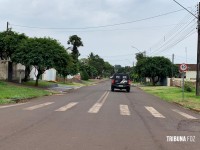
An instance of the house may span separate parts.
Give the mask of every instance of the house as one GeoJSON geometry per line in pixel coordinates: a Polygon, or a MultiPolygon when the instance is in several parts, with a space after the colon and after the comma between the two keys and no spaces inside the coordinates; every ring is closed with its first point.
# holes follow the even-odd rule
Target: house
{"type": "MultiPolygon", "coordinates": [[[[21,65],[22,64],[17,64],[13,63],[13,69],[12,76],[12,80],[16,80],[14,81],[20,80],[20,78],[24,78],[24,74],[25,66],[21,65]]],[[[8,61],[6,61],[0,60],[0,80],[8,80],[8,61]]],[[[51,81],[55,81],[56,79],[56,70],[54,69],[48,69],[50,70],[46,70],[44,74],[42,75],[41,79],[44,80],[51,81]]],[[[36,80],[35,74],[36,76],[37,72],[37,71],[34,67],[31,71],[30,76],[31,79],[36,80]]]]}
{"type": "Polygon", "coordinates": [[[0,80],[4,80],[8,78],[8,63],[6,61],[0,60],[0,80]]]}
{"type": "MultiPolygon", "coordinates": [[[[52,68],[52,69],[47,70],[42,74],[41,79],[47,81],[56,81],[56,70],[52,68]]],[[[33,67],[30,74],[30,79],[35,80],[36,80],[37,70],[37,69],[33,67]]]]}
{"type": "Polygon", "coordinates": [[[196,73],[197,65],[195,64],[188,64],[188,68],[186,72],[186,79],[191,80],[196,80],[196,75],[197,71],[196,73]]]}
{"type": "MultiPolygon", "coordinates": [[[[12,80],[18,80],[20,77],[21,75],[22,79],[24,75],[24,71],[25,67],[23,65],[19,64],[17,64],[13,63],[12,70],[13,70],[12,75],[12,80]]],[[[7,80],[8,78],[8,61],[2,60],[0,60],[0,80],[7,80]]]]}
{"type": "MultiPolygon", "coordinates": [[[[186,81],[189,81],[195,85],[196,83],[196,76],[197,72],[196,71],[197,65],[195,64],[187,64],[188,68],[185,72],[184,75],[186,81]]],[[[181,87],[182,85],[181,73],[179,73],[179,78],[168,78],[167,81],[167,85],[170,86],[176,86],[181,87]]],[[[181,64],[175,64],[179,67],[181,64]]]]}

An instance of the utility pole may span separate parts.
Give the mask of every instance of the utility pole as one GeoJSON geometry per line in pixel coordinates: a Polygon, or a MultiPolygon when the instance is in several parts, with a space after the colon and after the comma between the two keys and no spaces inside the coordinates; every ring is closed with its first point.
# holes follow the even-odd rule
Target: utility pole
{"type": "Polygon", "coordinates": [[[9,22],[7,22],[7,32],[9,29],[9,22]]]}
{"type": "Polygon", "coordinates": [[[172,0],[175,2],[180,6],[190,13],[192,15],[197,19],[197,27],[198,33],[197,52],[197,65],[196,72],[197,70],[196,81],[196,96],[200,96],[200,1],[197,8],[198,14],[198,16],[197,16],[190,11],[186,8],[180,4],[180,3],[175,0],[172,0]]]}
{"type": "Polygon", "coordinates": [[[198,36],[197,51],[197,68],[196,71],[197,69],[196,84],[196,96],[199,96],[200,94],[200,13],[199,15],[200,11],[200,3],[199,1],[198,8],[198,18],[197,22],[198,24],[197,28],[198,32],[198,36]]]}
{"type": "Polygon", "coordinates": [[[173,63],[172,68],[172,79],[174,75],[174,54],[172,54],[172,65],[173,63]]]}
{"type": "MultiPolygon", "coordinates": [[[[11,61],[10,60],[9,62],[10,58],[6,58],[8,59],[8,81],[12,81],[13,69],[13,65],[11,61]]],[[[9,22],[7,22],[7,29],[6,30],[8,35],[9,27],[9,22]]]]}

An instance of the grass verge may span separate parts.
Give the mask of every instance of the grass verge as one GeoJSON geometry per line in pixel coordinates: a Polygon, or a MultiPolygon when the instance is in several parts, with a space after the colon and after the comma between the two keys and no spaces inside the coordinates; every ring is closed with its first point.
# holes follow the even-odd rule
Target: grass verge
{"type": "Polygon", "coordinates": [[[195,91],[189,92],[185,92],[184,95],[184,101],[182,98],[182,89],[180,88],[174,87],[156,86],[155,87],[151,86],[149,87],[141,87],[141,89],[142,89],[148,93],[152,94],[160,98],[169,102],[174,102],[179,104],[186,108],[188,108],[200,111],[200,97],[198,97],[195,95],[195,91]]]}
{"type": "Polygon", "coordinates": [[[67,83],[62,82],[58,82],[58,84],[62,84],[70,86],[87,86],[92,85],[100,81],[101,80],[90,79],[89,80],[85,81],[87,80],[82,80],[81,83],[73,82],[65,82],[67,83]]]}
{"type": "MultiPolygon", "coordinates": [[[[39,80],[38,85],[38,87],[43,87],[44,88],[49,87],[55,84],[58,84],[53,82],[43,81],[39,80]]],[[[30,86],[35,86],[35,81],[27,81],[29,82],[25,82],[22,84],[30,86]]]]}
{"type": "Polygon", "coordinates": [[[38,89],[22,87],[20,86],[11,85],[8,83],[4,82],[0,82],[0,104],[5,104],[12,103],[16,102],[13,100],[19,100],[33,98],[43,96],[49,95],[51,94],[50,92],[38,89]]]}

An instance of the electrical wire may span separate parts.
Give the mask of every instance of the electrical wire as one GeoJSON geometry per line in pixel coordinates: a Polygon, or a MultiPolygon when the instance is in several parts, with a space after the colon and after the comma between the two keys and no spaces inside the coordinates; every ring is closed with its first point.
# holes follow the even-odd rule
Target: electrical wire
{"type": "Polygon", "coordinates": [[[196,30],[194,29],[193,29],[189,31],[183,35],[182,34],[182,38],[181,36],[178,40],[174,41],[174,43],[171,43],[173,44],[167,46],[166,48],[162,49],[163,50],[158,52],[155,54],[161,53],[167,50],[168,50],[176,45],[182,41],[186,39],[195,33],[197,31],[193,32],[192,31],[196,30]]]}
{"type": "MultiPolygon", "coordinates": [[[[185,25],[183,24],[187,24],[184,22],[188,22],[192,17],[188,12],[187,15],[183,17],[175,27],[169,30],[170,31],[163,36],[166,40],[167,39],[171,38],[174,34],[175,33],[185,25]]],[[[155,44],[152,46],[151,45],[151,50],[153,48],[154,49],[158,48],[162,43],[163,45],[163,41],[166,42],[162,39],[160,40],[155,44]]]]}
{"type": "Polygon", "coordinates": [[[152,54],[156,52],[157,52],[164,47],[165,47],[169,44],[173,42],[174,38],[176,41],[176,38],[180,36],[181,34],[182,36],[182,32],[183,33],[187,30],[192,28],[190,27],[194,27],[194,25],[197,23],[193,24],[192,25],[192,26],[188,27],[194,20],[190,21],[187,25],[183,26],[184,27],[180,29],[175,33],[172,35],[174,36],[170,36],[172,37],[165,42],[163,42],[165,43],[161,45],[163,46],[161,46],[152,52],[150,53],[152,54]]]}
{"type": "Polygon", "coordinates": [[[123,25],[128,24],[139,22],[148,20],[164,16],[179,12],[184,10],[185,9],[180,9],[178,10],[169,12],[153,16],[141,19],[134,20],[132,21],[124,22],[120,23],[112,24],[97,26],[80,27],[75,28],[73,27],[60,28],[52,27],[43,27],[31,26],[21,25],[13,24],[11,23],[10,25],[19,27],[28,28],[44,29],[60,30],[67,29],[69,30],[74,29],[80,30],[81,29],[92,29],[101,28],[110,27],[123,25]]]}

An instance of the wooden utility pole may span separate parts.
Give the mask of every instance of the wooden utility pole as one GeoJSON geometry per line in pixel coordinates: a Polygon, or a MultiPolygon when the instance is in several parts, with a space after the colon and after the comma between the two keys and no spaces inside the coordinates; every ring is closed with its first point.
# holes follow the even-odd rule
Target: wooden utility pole
{"type": "Polygon", "coordinates": [[[9,29],[9,22],[7,22],[7,32],[9,29]]]}
{"type": "Polygon", "coordinates": [[[196,96],[200,96],[200,1],[197,8],[198,14],[198,16],[197,16],[190,11],[185,7],[175,0],[172,0],[175,2],[180,6],[190,13],[192,15],[197,19],[197,27],[198,33],[197,52],[197,65],[196,72],[197,70],[196,81],[196,96]]]}
{"type": "Polygon", "coordinates": [[[199,96],[200,94],[200,3],[199,1],[198,8],[198,19],[197,17],[198,21],[197,19],[198,27],[197,25],[198,35],[197,50],[197,67],[196,71],[197,69],[196,84],[196,96],[199,96]]]}
{"type": "Polygon", "coordinates": [[[174,76],[174,54],[172,54],[172,79],[174,76]]]}
{"type": "MultiPolygon", "coordinates": [[[[9,62],[10,58],[6,58],[8,59],[8,81],[12,81],[13,69],[13,64],[10,60],[9,62]]],[[[7,22],[7,28],[6,29],[8,35],[9,27],[9,22],[7,22]]]]}

